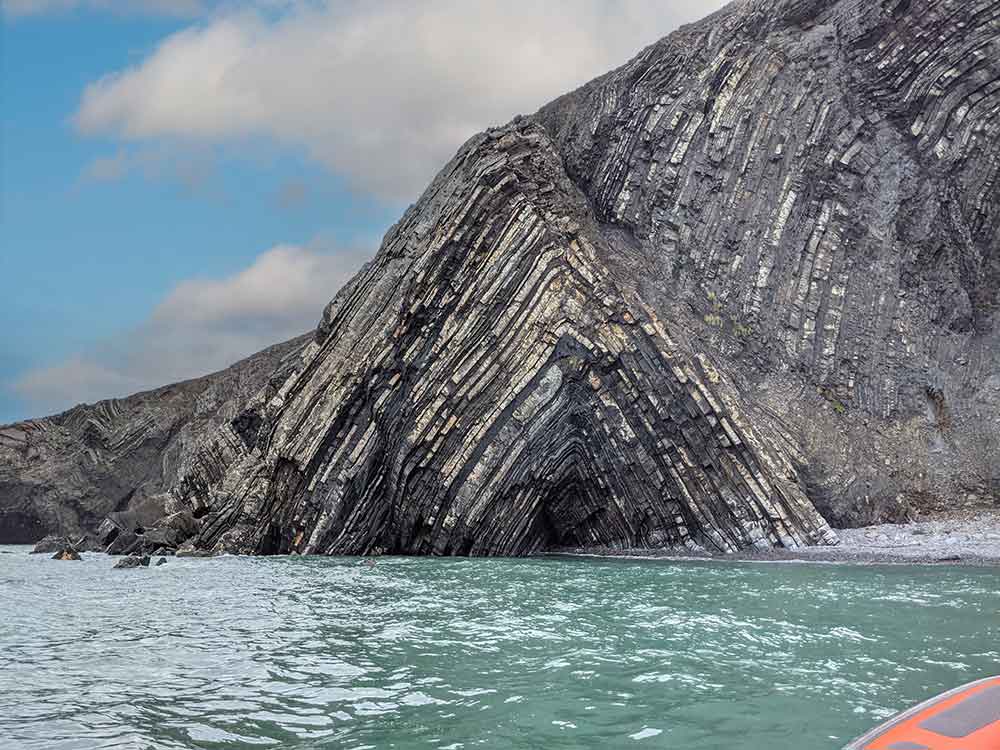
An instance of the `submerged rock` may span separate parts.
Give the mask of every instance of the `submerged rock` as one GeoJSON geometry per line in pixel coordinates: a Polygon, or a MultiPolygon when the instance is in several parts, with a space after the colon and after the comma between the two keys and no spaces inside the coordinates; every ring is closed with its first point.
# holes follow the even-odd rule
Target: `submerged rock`
{"type": "Polygon", "coordinates": [[[162,565],[167,563],[167,559],[164,557],[160,557],[157,561],[155,565],[158,566],[162,565]]]}
{"type": "Polygon", "coordinates": [[[210,557],[214,555],[212,551],[203,549],[189,548],[182,548],[176,551],[176,557],[210,557]]]}

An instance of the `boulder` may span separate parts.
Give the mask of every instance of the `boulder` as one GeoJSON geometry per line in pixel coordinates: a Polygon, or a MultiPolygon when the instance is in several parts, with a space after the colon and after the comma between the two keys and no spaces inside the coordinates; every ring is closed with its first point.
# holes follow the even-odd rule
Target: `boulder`
{"type": "Polygon", "coordinates": [[[190,511],[185,510],[173,514],[163,519],[157,523],[157,528],[163,528],[175,530],[179,536],[185,540],[197,534],[200,529],[200,524],[190,511]]]}
{"type": "Polygon", "coordinates": [[[111,555],[130,554],[135,546],[137,542],[141,543],[139,536],[134,532],[123,528],[114,538],[112,542],[105,549],[106,553],[111,555]]]}
{"type": "Polygon", "coordinates": [[[55,560],[70,561],[79,561],[81,558],[77,550],[72,547],[67,547],[56,552],[51,559],[55,560]]]}
{"type": "Polygon", "coordinates": [[[83,535],[71,542],[71,546],[78,552],[103,552],[106,546],[100,543],[94,536],[88,535],[83,535]]]}
{"type": "Polygon", "coordinates": [[[161,547],[165,547],[176,548],[182,539],[179,531],[173,528],[167,527],[148,528],[142,536],[149,549],[155,549],[161,547]]]}
{"type": "Polygon", "coordinates": [[[67,537],[60,535],[48,535],[36,543],[36,544],[31,554],[42,553],[51,553],[58,552],[70,546],[70,542],[67,537]]]}
{"type": "Polygon", "coordinates": [[[122,527],[110,517],[106,517],[97,528],[95,535],[97,541],[105,548],[112,543],[122,530],[122,527]]]}
{"type": "Polygon", "coordinates": [[[166,563],[167,563],[167,559],[164,557],[160,557],[157,561],[155,565],[158,566],[162,565],[166,563]]]}
{"type": "Polygon", "coordinates": [[[133,556],[127,556],[118,561],[113,568],[117,569],[136,568],[141,566],[140,558],[133,556]]]}

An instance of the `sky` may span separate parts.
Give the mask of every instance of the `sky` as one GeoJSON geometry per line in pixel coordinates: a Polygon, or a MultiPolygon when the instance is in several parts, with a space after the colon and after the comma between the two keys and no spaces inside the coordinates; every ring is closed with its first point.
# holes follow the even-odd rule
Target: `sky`
{"type": "Polygon", "coordinates": [[[214,371],[267,346],[314,328],[326,302],[377,248],[383,234],[469,136],[536,108],[632,57],[645,45],[722,6],[722,0],[247,0],[0,0],[0,388],[0,425],[214,371]]]}

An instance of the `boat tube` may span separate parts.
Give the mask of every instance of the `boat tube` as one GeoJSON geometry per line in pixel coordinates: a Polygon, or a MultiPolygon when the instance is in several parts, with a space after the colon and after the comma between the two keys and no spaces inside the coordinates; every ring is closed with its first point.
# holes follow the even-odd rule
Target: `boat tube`
{"type": "Polygon", "coordinates": [[[942,694],[900,714],[851,743],[843,750],[1000,750],[1000,676],[976,681],[942,694]]]}

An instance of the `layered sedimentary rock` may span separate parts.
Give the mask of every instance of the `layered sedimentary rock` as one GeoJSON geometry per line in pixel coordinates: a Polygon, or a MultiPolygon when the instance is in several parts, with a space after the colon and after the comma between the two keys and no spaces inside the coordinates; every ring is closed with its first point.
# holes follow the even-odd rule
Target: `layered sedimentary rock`
{"type": "Polygon", "coordinates": [[[277,377],[279,384],[287,374],[280,368],[308,342],[306,336],[267,349],[218,373],[122,398],[78,406],[58,415],[0,427],[0,543],[32,543],[49,532],[76,538],[95,530],[108,513],[123,512],[136,524],[150,524],[163,514],[170,497],[167,491],[192,469],[189,464],[202,437],[239,416],[249,398],[277,377]]]}
{"type": "Polygon", "coordinates": [[[981,503],[1000,495],[1000,339],[996,328],[1000,281],[1000,4],[994,0],[803,0],[779,2],[745,0],[652,46],[629,64],[544,108],[538,117],[554,135],[570,176],[591,199],[597,220],[627,233],[652,272],[643,291],[652,306],[668,315],[688,307],[692,333],[738,376],[753,398],[779,416],[809,461],[803,472],[813,498],[832,521],[848,524],[898,519],[922,508],[947,506],[962,498],[981,503]]]}
{"type": "Polygon", "coordinates": [[[471,140],[388,236],[376,258],[330,305],[305,365],[260,412],[258,438],[234,456],[220,482],[191,482],[185,501],[210,507],[197,545],[238,552],[524,554],[559,546],[678,546],[722,551],[832,541],[833,535],[803,493],[788,454],[768,416],[753,409],[706,357],[688,349],[639,295],[633,267],[615,265],[616,252],[592,218],[586,196],[566,177],[558,151],[541,124],[526,119],[471,140]]]}
{"type": "Polygon", "coordinates": [[[1000,498],[1000,198],[1000,3],[995,0],[741,0],[653,45],[625,65],[528,116],[471,139],[387,235],[375,259],[329,304],[312,342],[190,450],[176,472],[166,510],[200,519],[188,548],[237,552],[521,554],[562,546],[673,547],[719,551],[834,541],[824,518],[840,525],[904,519],[923,511],[1000,498]]]}

